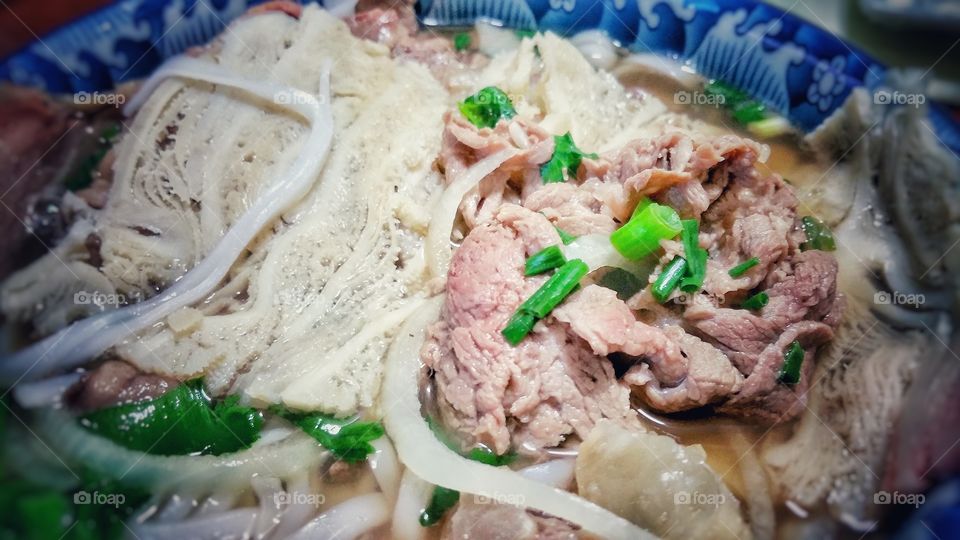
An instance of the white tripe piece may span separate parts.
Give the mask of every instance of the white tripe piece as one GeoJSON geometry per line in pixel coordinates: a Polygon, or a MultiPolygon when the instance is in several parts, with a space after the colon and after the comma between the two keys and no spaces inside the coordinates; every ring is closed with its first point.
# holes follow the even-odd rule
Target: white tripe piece
{"type": "Polygon", "coordinates": [[[332,141],[333,120],[329,104],[329,62],[324,61],[320,73],[318,96],[277,84],[246,79],[208,61],[186,57],[178,57],[168,62],[144,84],[141,94],[135,97],[131,104],[134,108],[164,80],[173,77],[231,87],[265,101],[283,93],[292,97],[283,107],[305,118],[312,127],[297,157],[275,182],[266,184],[255,200],[224,233],[207,255],[168,288],[149,300],[89,317],[13,355],[4,362],[2,374],[10,379],[42,374],[51,369],[70,367],[88,360],[130,335],[158,322],[178,309],[203,299],[218,285],[235,261],[263,227],[296,201],[313,185],[332,141]]]}
{"type": "Polygon", "coordinates": [[[249,255],[233,266],[227,282],[198,308],[204,316],[182,328],[180,324],[163,325],[118,348],[118,352],[144,369],[183,377],[204,374],[213,391],[234,391],[259,404],[282,402],[289,407],[347,414],[371,405],[379,386],[381,357],[396,326],[419,306],[418,293],[427,282],[422,246],[435,198],[441,190],[441,177],[431,168],[439,149],[443,112],[453,104],[448,94],[421,64],[394,62],[383,46],[354,38],[343,23],[314,8],[306,8],[300,21],[302,30],[290,49],[297,57],[276,63],[271,71],[300,88],[315,57],[337,58],[332,85],[336,141],[313,189],[269,231],[262,234],[248,247],[249,255]]]}
{"type": "Polygon", "coordinates": [[[577,146],[589,152],[599,152],[618,149],[631,140],[641,137],[658,135],[662,128],[651,125],[651,121],[666,112],[666,108],[659,100],[649,95],[639,99],[630,97],[625,89],[610,73],[595,69],[573,43],[552,33],[545,33],[523,40],[517,50],[497,55],[482,73],[477,89],[487,86],[497,86],[507,93],[513,101],[519,114],[528,117],[544,116],[539,125],[553,134],[571,133],[577,146]]]}

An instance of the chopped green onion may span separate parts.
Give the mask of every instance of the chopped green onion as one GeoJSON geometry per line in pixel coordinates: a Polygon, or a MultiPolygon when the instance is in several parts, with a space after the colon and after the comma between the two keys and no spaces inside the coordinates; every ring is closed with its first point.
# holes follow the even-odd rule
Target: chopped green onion
{"type": "Polygon", "coordinates": [[[465,456],[469,459],[475,461],[485,464],[498,467],[508,465],[516,460],[518,456],[513,451],[502,455],[498,455],[492,450],[486,447],[475,447],[465,456]]]}
{"type": "Polygon", "coordinates": [[[623,226],[610,235],[610,240],[616,250],[628,260],[638,260],[654,252],[659,249],[661,240],[674,238],[682,229],[681,221],[675,210],[667,206],[655,203],[651,203],[623,226]]]}
{"type": "Polygon", "coordinates": [[[781,116],[771,116],[771,117],[748,123],[746,127],[750,133],[762,138],[772,138],[789,133],[793,129],[789,121],[785,118],[781,116]]]}
{"type": "Polygon", "coordinates": [[[625,301],[644,288],[645,282],[631,272],[621,268],[613,267],[608,271],[598,280],[597,284],[603,287],[613,290],[617,293],[617,297],[625,301]]]}
{"type": "Polygon", "coordinates": [[[579,281],[590,271],[588,267],[581,259],[573,259],[562,266],[529,298],[522,304],[519,309],[533,314],[536,318],[544,318],[572,292],[579,285],[579,281]]]}
{"type": "Polygon", "coordinates": [[[794,340],[788,347],[784,355],[784,362],[778,376],[778,381],[785,384],[792,385],[798,383],[800,379],[801,366],[804,359],[805,353],[799,341],[794,340]]]}
{"type": "Polygon", "coordinates": [[[471,36],[467,33],[457,33],[453,39],[454,49],[459,52],[466,50],[470,47],[471,43],[471,36]]]}
{"type": "Polygon", "coordinates": [[[684,258],[677,256],[666,266],[656,280],[652,287],[652,293],[655,299],[660,303],[664,303],[676,287],[686,271],[687,266],[687,262],[684,258]]]}
{"type": "Polygon", "coordinates": [[[531,256],[526,260],[525,267],[525,276],[530,276],[537,275],[562,266],[566,261],[562,251],[556,244],[545,248],[531,256]]]}
{"type": "Polygon", "coordinates": [[[746,299],[741,305],[743,308],[755,311],[762,309],[769,301],[769,297],[768,293],[761,291],[746,299]]]}
{"type": "Polygon", "coordinates": [[[743,103],[733,109],[732,116],[736,121],[745,126],[755,122],[761,121],[766,118],[766,107],[762,104],[752,100],[743,103]]]}
{"type": "Polygon", "coordinates": [[[420,513],[419,522],[422,527],[430,527],[438,523],[447,511],[457,504],[461,495],[458,491],[438,486],[435,489],[427,507],[420,513]]]}
{"type": "Polygon", "coordinates": [[[685,292],[695,292],[700,290],[705,279],[706,273],[707,251],[699,246],[699,226],[695,218],[681,221],[683,229],[681,235],[687,263],[687,272],[680,284],[680,288],[685,292]]]}
{"type": "Polygon", "coordinates": [[[736,278],[740,277],[750,269],[760,263],[759,257],[753,257],[731,268],[728,272],[731,277],[736,278]]]}
{"type": "Polygon", "coordinates": [[[556,231],[560,237],[563,244],[568,245],[577,239],[577,237],[567,232],[560,228],[555,226],[556,231]]]}
{"type": "Polygon", "coordinates": [[[521,309],[514,313],[507,325],[501,332],[507,342],[514,346],[520,343],[530,332],[536,323],[537,318],[531,313],[521,309]]]}
{"type": "Polygon", "coordinates": [[[481,89],[476,93],[466,98],[458,107],[463,116],[474,125],[480,128],[493,128],[501,118],[512,118],[516,112],[509,97],[500,89],[492,86],[481,89]]]}
{"type": "Polygon", "coordinates": [[[834,251],[836,247],[834,239],[830,230],[822,221],[812,216],[804,216],[801,220],[801,225],[808,241],[803,243],[799,247],[804,251],[809,250],[834,251]]]}
{"type": "Polygon", "coordinates": [[[653,204],[653,200],[646,196],[643,196],[638,202],[631,215],[631,219],[635,218],[639,214],[651,204],[653,204]]]}
{"type": "Polygon", "coordinates": [[[543,183],[565,182],[566,178],[575,176],[584,156],[597,159],[597,154],[586,154],[574,144],[571,134],[568,132],[561,136],[554,136],[555,148],[550,160],[541,166],[541,174],[543,183]]]}
{"type": "Polygon", "coordinates": [[[515,31],[515,35],[521,39],[534,37],[536,34],[536,30],[532,29],[519,29],[515,31]]]}
{"type": "Polygon", "coordinates": [[[767,115],[765,105],[753,99],[746,93],[732,86],[720,81],[714,81],[707,84],[704,88],[704,93],[722,98],[721,104],[727,109],[731,111],[734,119],[744,125],[764,120],[767,115]]]}

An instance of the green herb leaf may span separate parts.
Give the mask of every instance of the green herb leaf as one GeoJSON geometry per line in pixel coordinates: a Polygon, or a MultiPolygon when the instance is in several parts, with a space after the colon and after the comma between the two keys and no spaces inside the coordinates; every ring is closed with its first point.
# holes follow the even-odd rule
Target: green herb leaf
{"type": "Polygon", "coordinates": [[[79,421],[82,426],[127,448],[160,455],[183,455],[196,453],[218,455],[248,448],[258,439],[263,421],[262,414],[255,409],[238,405],[238,397],[232,396],[215,405],[205,391],[201,379],[193,379],[154,399],[112,407],[92,412],[80,417],[79,421]]]}
{"type": "Polygon", "coordinates": [[[798,383],[800,379],[801,368],[805,353],[799,341],[794,340],[788,347],[784,354],[784,362],[778,376],[778,381],[785,384],[792,385],[798,383]]]}
{"type": "Polygon", "coordinates": [[[746,299],[740,306],[746,309],[757,311],[763,308],[769,301],[768,293],[761,291],[746,299]]]}
{"type": "Polygon", "coordinates": [[[822,221],[812,216],[804,216],[801,220],[801,226],[808,241],[801,244],[800,247],[803,251],[810,250],[833,251],[837,248],[831,231],[822,221]]]}
{"type": "Polygon", "coordinates": [[[759,257],[753,257],[735,266],[728,271],[729,275],[734,278],[738,278],[748,271],[750,269],[760,263],[759,257]]]}
{"type": "Polygon", "coordinates": [[[384,427],[378,422],[359,422],[352,419],[342,419],[329,415],[317,412],[303,413],[291,411],[281,406],[272,406],[269,411],[284,418],[300,428],[306,433],[341,460],[350,463],[363,462],[376,449],[369,443],[384,435],[384,427]]]}
{"type": "Polygon", "coordinates": [[[471,460],[497,467],[508,465],[517,459],[517,454],[512,452],[501,455],[496,454],[493,450],[485,447],[477,447],[472,449],[465,457],[471,460]]]}
{"type": "Polygon", "coordinates": [[[495,87],[485,87],[475,94],[468,97],[459,104],[459,109],[463,116],[474,125],[480,128],[493,128],[502,117],[508,119],[515,116],[516,112],[510,99],[503,91],[495,87]]]}
{"type": "Polygon", "coordinates": [[[753,99],[746,93],[732,86],[720,81],[714,81],[707,84],[704,88],[704,93],[722,98],[721,101],[724,107],[732,112],[733,118],[738,122],[745,125],[762,120],[767,117],[766,108],[763,104],[753,99]]]}
{"type": "Polygon", "coordinates": [[[525,263],[525,276],[529,276],[538,275],[562,266],[566,261],[562,251],[556,244],[545,248],[529,257],[525,263]]]}
{"type": "Polygon", "coordinates": [[[109,124],[100,134],[100,141],[96,150],[81,161],[77,168],[65,179],[65,185],[69,191],[77,191],[88,187],[92,184],[94,172],[115,142],[115,140],[120,133],[120,124],[109,124]]]}
{"type": "Polygon", "coordinates": [[[458,491],[438,486],[434,490],[433,494],[427,507],[421,513],[419,519],[421,526],[426,527],[430,527],[437,524],[448,510],[455,506],[459,500],[460,494],[458,491]]]}
{"type": "Polygon", "coordinates": [[[456,51],[461,52],[468,49],[471,44],[471,36],[467,33],[457,33],[453,38],[453,44],[456,51]]]}
{"type": "Polygon", "coordinates": [[[586,154],[574,144],[571,134],[569,132],[560,136],[554,136],[555,148],[551,159],[540,167],[543,183],[563,182],[569,177],[575,177],[584,156],[595,160],[598,156],[594,153],[586,154]]]}

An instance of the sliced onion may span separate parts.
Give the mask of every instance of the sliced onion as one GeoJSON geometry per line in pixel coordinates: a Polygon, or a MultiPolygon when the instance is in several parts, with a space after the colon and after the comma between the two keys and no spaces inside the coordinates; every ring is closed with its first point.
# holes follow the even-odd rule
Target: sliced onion
{"type": "Polygon", "coordinates": [[[646,279],[655,267],[656,260],[650,257],[636,261],[632,261],[625,258],[614,248],[607,234],[595,233],[578,237],[568,245],[563,246],[564,255],[568,260],[575,259],[581,259],[586,263],[591,272],[604,267],[614,267],[626,270],[636,275],[642,279],[646,279]]]}
{"type": "Polygon", "coordinates": [[[265,538],[270,531],[279,523],[282,511],[279,498],[283,491],[282,483],[279,478],[258,476],[251,479],[251,485],[258,499],[258,514],[252,531],[254,538],[265,538]]]}
{"type": "Polygon", "coordinates": [[[36,430],[56,454],[65,460],[82,463],[105,477],[119,479],[129,484],[148,487],[155,491],[191,490],[198,492],[215,485],[218,489],[243,488],[249,486],[251,478],[256,475],[292,478],[319,464],[327,454],[313,439],[298,431],[283,441],[267,444],[256,444],[249,449],[219,456],[156,456],[124,448],[105,438],[93,434],[77,424],[74,418],[60,410],[44,410],[37,417],[36,430]]]}
{"type": "Polygon", "coordinates": [[[290,536],[288,540],[309,540],[320,538],[327,540],[353,539],[385,523],[389,517],[390,509],[384,496],[379,493],[373,493],[352,498],[335,506],[312,520],[294,534],[290,536]]]}
{"type": "Polygon", "coordinates": [[[560,489],[567,489],[573,481],[575,473],[575,459],[567,458],[565,459],[557,459],[534,465],[521,469],[517,472],[527,478],[560,489]]]}
{"type": "Polygon", "coordinates": [[[419,523],[419,516],[426,507],[433,492],[433,486],[419,478],[409,469],[405,469],[401,482],[398,498],[394,509],[391,530],[393,537],[397,540],[422,540],[426,535],[426,529],[419,523]]]}
{"type": "Polygon", "coordinates": [[[310,494],[309,477],[306,473],[295,476],[288,484],[287,491],[289,495],[287,505],[280,518],[280,522],[275,529],[273,537],[279,539],[287,537],[304,526],[317,511],[317,505],[313,502],[320,499],[300,495],[310,494]]]}
{"type": "Polygon", "coordinates": [[[368,462],[380,488],[392,507],[396,502],[401,480],[401,471],[394,447],[388,437],[381,437],[370,444],[375,448],[375,452],[368,458],[368,462]]]}
{"type": "Polygon", "coordinates": [[[236,259],[263,227],[306,194],[316,181],[331,145],[333,130],[329,85],[330,72],[329,61],[321,61],[319,99],[303,91],[269,82],[241,78],[220,66],[190,57],[178,57],[169,61],[149,78],[125,109],[131,112],[140,107],[158,85],[167,78],[176,77],[232,87],[277,104],[301,116],[309,122],[311,130],[299,156],[281,178],[264,191],[199,263],[163,292],[146,301],[88,317],[4,359],[0,365],[0,382],[10,383],[21,378],[31,379],[53,370],[71,367],[87,361],[136,332],[156,323],[177,310],[201,300],[217,287],[236,259]],[[289,95],[291,99],[277,100],[278,93],[289,95]]]}
{"type": "Polygon", "coordinates": [[[578,525],[588,532],[603,538],[616,539],[653,539],[653,535],[622,518],[574,494],[530,480],[507,468],[493,467],[466,459],[451,450],[436,439],[420,412],[418,377],[421,370],[420,351],[425,339],[425,327],[437,320],[443,296],[432,298],[426,306],[406,322],[388,352],[382,396],[385,426],[396,446],[400,460],[410,470],[425,481],[465,493],[478,494],[506,494],[523,501],[526,507],[546,513],[578,525]]]}
{"type": "Polygon", "coordinates": [[[464,196],[482,180],[516,154],[516,150],[510,149],[505,149],[481,160],[470,167],[447,187],[435,207],[425,242],[426,260],[435,277],[446,276],[451,257],[450,237],[459,208],[464,196]]]}

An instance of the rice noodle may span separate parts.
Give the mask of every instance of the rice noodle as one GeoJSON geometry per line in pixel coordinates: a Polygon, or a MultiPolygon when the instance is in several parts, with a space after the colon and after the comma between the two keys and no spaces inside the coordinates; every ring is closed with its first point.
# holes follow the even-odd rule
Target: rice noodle
{"type": "Polygon", "coordinates": [[[131,526],[132,537],[142,540],[154,539],[163,540],[174,538],[187,538],[195,540],[248,537],[257,517],[257,510],[253,508],[241,508],[205,517],[170,523],[153,523],[135,524],[131,526]]]}
{"type": "Polygon", "coordinates": [[[487,176],[516,154],[516,150],[506,149],[489,156],[474,164],[448,186],[436,205],[425,242],[425,248],[427,264],[435,277],[446,277],[451,257],[450,237],[460,205],[465,195],[487,176]]]}
{"type": "Polygon", "coordinates": [[[426,536],[426,529],[419,522],[419,516],[422,510],[425,509],[433,492],[433,486],[421,479],[409,469],[405,469],[402,478],[396,504],[394,508],[391,528],[392,536],[397,540],[420,540],[426,536]]]}
{"type": "Polygon", "coordinates": [[[390,509],[384,496],[379,493],[373,493],[352,498],[328,510],[312,520],[297,532],[289,537],[289,540],[305,540],[317,538],[322,538],[328,540],[353,539],[379,526],[387,521],[389,517],[390,509]]]}
{"type": "Polygon", "coordinates": [[[731,438],[731,442],[739,456],[739,467],[744,484],[745,502],[748,508],[750,529],[755,538],[773,538],[776,531],[776,527],[774,508],[768,483],[765,474],[754,450],[754,445],[750,443],[744,434],[738,430],[731,438]]]}
{"type": "Polygon", "coordinates": [[[604,538],[618,539],[623,538],[637,539],[654,538],[649,532],[606,510],[571,493],[541,484],[506,468],[493,467],[466,459],[449,449],[436,439],[420,413],[418,378],[420,371],[420,349],[424,341],[426,326],[437,320],[443,296],[434,298],[406,322],[392,345],[387,357],[382,397],[385,411],[384,424],[396,446],[400,460],[410,470],[425,481],[465,493],[478,494],[508,494],[523,499],[528,508],[546,513],[578,525],[588,532],[604,538]]]}
{"type": "Polygon", "coordinates": [[[388,437],[381,437],[371,442],[376,451],[368,458],[368,462],[382,492],[392,507],[396,503],[401,480],[401,472],[394,447],[388,437]]]}
{"type": "Polygon", "coordinates": [[[332,141],[333,121],[330,103],[330,63],[326,60],[321,62],[319,98],[300,90],[272,83],[241,78],[214,64],[189,57],[178,57],[168,62],[149,78],[127,106],[127,112],[135,111],[164,79],[175,77],[233,87],[302,116],[311,126],[310,132],[301,154],[282,178],[266,189],[225,234],[204,259],[163,292],[146,301],[88,317],[6,358],[0,367],[0,380],[10,382],[37,376],[55,369],[67,368],[89,360],[130,335],[158,322],[177,310],[201,300],[216,288],[240,254],[261,229],[303,196],[313,185],[321,170],[332,141]],[[275,99],[278,94],[290,99],[275,99]]]}
{"type": "Polygon", "coordinates": [[[37,408],[47,406],[55,406],[59,405],[64,392],[83,377],[83,373],[75,372],[49,378],[33,383],[20,383],[12,389],[15,400],[24,408],[37,408]]]}
{"type": "Polygon", "coordinates": [[[269,444],[256,444],[249,449],[220,456],[157,456],[124,448],[79,426],[71,416],[59,410],[44,410],[37,417],[36,431],[58,456],[65,460],[82,463],[103,476],[120,479],[129,484],[149,487],[155,491],[171,491],[175,486],[178,491],[201,491],[214,484],[220,489],[242,488],[249,486],[251,477],[261,475],[291,478],[319,464],[328,453],[320,448],[313,439],[298,431],[282,441],[269,444]]]}
{"type": "Polygon", "coordinates": [[[281,514],[280,521],[273,533],[274,538],[285,538],[299,529],[309,521],[310,517],[316,513],[317,507],[312,498],[299,496],[310,493],[309,480],[308,474],[302,474],[294,477],[287,486],[287,503],[285,509],[281,514]]]}
{"type": "Polygon", "coordinates": [[[250,482],[257,497],[259,511],[252,531],[254,538],[264,538],[279,523],[282,512],[280,505],[280,495],[284,492],[280,479],[273,477],[253,477],[250,482]]]}

